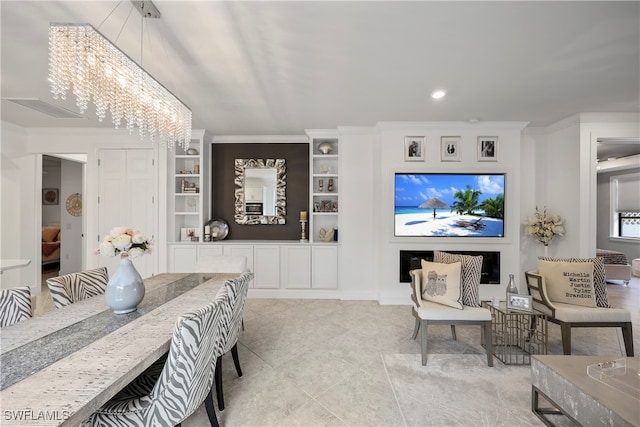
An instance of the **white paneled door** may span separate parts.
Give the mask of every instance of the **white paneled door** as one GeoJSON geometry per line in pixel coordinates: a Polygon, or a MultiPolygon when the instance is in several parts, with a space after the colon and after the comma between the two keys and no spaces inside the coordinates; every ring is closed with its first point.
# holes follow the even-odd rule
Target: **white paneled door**
{"type": "MultiPolygon", "coordinates": [[[[157,229],[157,195],[155,163],[155,151],[151,149],[114,150],[104,149],[99,151],[99,191],[98,228],[100,241],[114,226],[124,226],[137,229],[150,236],[155,236],[157,229]]],[[[154,256],[146,255],[132,261],[143,278],[151,276],[154,270],[154,256]]],[[[100,257],[99,265],[108,267],[109,275],[112,275],[120,259],[100,257]]],[[[95,242],[96,247],[100,242],[95,242]]]]}

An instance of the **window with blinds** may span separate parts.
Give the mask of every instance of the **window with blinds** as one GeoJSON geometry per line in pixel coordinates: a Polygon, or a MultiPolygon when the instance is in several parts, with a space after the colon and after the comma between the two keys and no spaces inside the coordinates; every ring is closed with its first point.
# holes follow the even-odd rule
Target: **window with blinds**
{"type": "Polygon", "coordinates": [[[640,174],[636,173],[611,177],[612,200],[615,202],[614,213],[614,225],[613,236],[629,238],[640,238],[640,174]]]}
{"type": "Polygon", "coordinates": [[[631,237],[640,238],[640,212],[620,212],[618,220],[619,237],[631,237]]]}

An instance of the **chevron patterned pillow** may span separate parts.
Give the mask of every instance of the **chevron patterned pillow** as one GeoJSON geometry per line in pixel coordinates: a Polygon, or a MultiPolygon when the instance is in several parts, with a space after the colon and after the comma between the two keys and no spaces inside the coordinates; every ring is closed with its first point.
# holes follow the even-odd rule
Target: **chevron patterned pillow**
{"type": "Polygon", "coordinates": [[[434,250],[434,262],[450,264],[450,263],[461,262],[462,268],[461,275],[463,296],[462,301],[465,306],[480,307],[479,296],[479,288],[481,277],[481,273],[483,256],[477,256],[454,254],[434,250]]]}

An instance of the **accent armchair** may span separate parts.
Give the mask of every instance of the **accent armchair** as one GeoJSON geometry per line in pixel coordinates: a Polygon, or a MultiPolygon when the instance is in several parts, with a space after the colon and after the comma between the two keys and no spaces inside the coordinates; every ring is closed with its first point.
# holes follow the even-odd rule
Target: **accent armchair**
{"type": "Polygon", "coordinates": [[[631,315],[628,310],[603,307],[588,307],[550,301],[544,276],[535,271],[526,271],[525,276],[529,292],[532,296],[534,308],[546,314],[549,321],[559,325],[561,329],[563,352],[566,356],[571,354],[571,328],[586,327],[621,327],[627,356],[634,357],[631,315]]]}
{"type": "Polygon", "coordinates": [[[491,324],[491,314],[488,309],[481,307],[477,307],[465,306],[461,309],[456,308],[422,299],[422,281],[423,271],[420,269],[410,271],[412,279],[412,293],[411,297],[414,304],[412,310],[413,315],[415,318],[415,325],[412,338],[415,339],[421,329],[421,357],[422,365],[425,366],[427,361],[427,330],[429,325],[440,324],[451,325],[452,338],[456,340],[455,325],[477,325],[481,326],[481,342],[485,342],[487,359],[488,366],[493,366],[493,354],[491,324]]]}

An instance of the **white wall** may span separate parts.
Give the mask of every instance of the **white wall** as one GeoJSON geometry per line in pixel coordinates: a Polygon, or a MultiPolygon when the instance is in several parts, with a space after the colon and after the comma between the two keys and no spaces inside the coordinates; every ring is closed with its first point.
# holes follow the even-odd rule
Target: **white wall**
{"type": "Polygon", "coordinates": [[[543,174],[547,179],[544,195],[544,200],[540,200],[537,204],[541,210],[546,206],[548,213],[558,214],[565,219],[565,236],[561,237],[556,236],[549,244],[548,256],[581,256],[580,251],[581,240],[580,225],[580,135],[579,122],[575,117],[552,125],[548,131],[546,138],[546,163],[536,176],[543,174]]]}
{"type": "Polygon", "coordinates": [[[61,167],[59,161],[57,165],[52,166],[48,166],[43,163],[42,186],[43,189],[48,188],[58,189],[58,203],[51,205],[42,204],[42,223],[44,226],[51,225],[60,225],[61,219],[61,211],[63,208],[60,201],[63,200],[61,193],[61,167]]]}
{"type": "Polygon", "coordinates": [[[0,139],[0,242],[0,259],[28,259],[32,262],[26,267],[7,271],[0,275],[0,285],[4,288],[27,285],[38,291],[40,287],[40,244],[35,251],[33,242],[40,240],[40,221],[41,215],[39,203],[36,210],[36,197],[41,198],[41,159],[27,152],[27,131],[23,128],[7,123],[2,123],[0,139]]]}
{"type": "Polygon", "coordinates": [[[636,258],[640,258],[640,244],[636,241],[627,240],[616,238],[611,238],[612,223],[616,219],[611,217],[611,193],[610,189],[611,183],[611,179],[615,177],[633,175],[640,177],[640,165],[634,168],[603,173],[598,173],[597,180],[597,235],[596,239],[597,243],[597,248],[620,251],[625,253],[629,262],[636,258]]]}
{"type": "Polygon", "coordinates": [[[547,153],[545,166],[539,165],[536,171],[536,177],[545,176],[547,181],[545,191],[541,199],[537,202],[538,206],[546,206],[553,212],[562,216],[565,220],[565,235],[553,240],[550,246],[549,255],[563,257],[589,257],[595,255],[597,222],[597,176],[596,163],[597,137],[637,137],[640,133],[638,125],[640,118],[637,114],[591,113],[582,113],[562,120],[547,128],[545,144],[547,153]]]}
{"type": "Polygon", "coordinates": [[[74,216],[68,213],[66,206],[66,201],[69,196],[75,193],[83,194],[83,163],[66,160],[61,160],[61,189],[60,193],[61,205],[61,248],[60,275],[81,271],[83,270],[83,252],[84,246],[82,232],[83,220],[82,216],[74,216]]]}
{"type": "MultiPolygon", "coordinates": [[[[417,122],[413,123],[381,123],[377,128],[380,140],[378,160],[373,178],[373,187],[378,195],[374,200],[373,209],[375,221],[369,233],[377,238],[378,256],[371,265],[377,277],[378,299],[383,304],[408,304],[410,300],[409,284],[399,282],[399,250],[456,250],[499,251],[501,255],[501,285],[481,285],[480,294],[481,299],[489,299],[493,296],[503,297],[509,273],[523,276],[520,267],[520,211],[521,177],[520,163],[521,143],[521,130],[527,124],[522,122],[492,122],[473,124],[462,122],[417,122]],[[394,203],[393,182],[394,172],[433,172],[506,173],[505,238],[410,238],[394,237],[393,226],[394,203]],[[404,162],[404,137],[411,135],[426,135],[425,162],[404,162]],[[440,137],[453,135],[462,137],[461,162],[440,162],[440,137]],[[498,162],[477,162],[477,140],[478,136],[498,136],[498,162]]],[[[346,163],[354,159],[345,159],[346,163]]]]}
{"type": "MultiPolygon", "coordinates": [[[[86,188],[83,199],[83,212],[86,222],[85,268],[93,268],[99,265],[93,250],[97,245],[97,211],[98,183],[97,153],[100,148],[149,148],[160,151],[161,163],[166,165],[166,150],[159,150],[157,144],[152,144],[147,140],[141,140],[137,133],[131,135],[124,129],[119,130],[109,129],[34,128],[26,129],[2,121],[2,172],[1,217],[2,258],[31,258],[31,265],[16,272],[9,271],[1,275],[0,282],[3,287],[18,283],[36,285],[38,292],[40,288],[40,266],[41,262],[40,245],[40,233],[42,222],[40,203],[42,185],[41,174],[41,157],[37,154],[87,154],[86,188]],[[21,208],[16,209],[17,202],[21,208]]],[[[166,260],[166,233],[153,232],[157,236],[155,249],[151,256],[166,260]]],[[[159,194],[166,194],[166,176],[158,177],[160,183],[159,194]]]]}
{"type": "Polygon", "coordinates": [[[343,299],[377,299],[379,283],[376,267],[379,257],[379,234],[376,230],[379,214],[376,209],[379,192],[375,186],[377,173],[375,165],[379,162],[380,142],[376,127],[340,127],[340,158],[341,162],[340,181],[340,220],[339,239],[341,243],[340,249],[340,264],[339,277],[340,291],[343,299]]]}
{"type": "MultiPolygon", "coordinates": [[[[481,298],[502,297],[509,273],[515,274],[519,285],[523,283],[523,271],[535,267],[537,255],[542,254],[542,247],[523,234],[522,222],[538,206],[546,206],[566,219],[567,234],[551,244],[550,256],[593,256],[596,244],[596,193],[595,138],[602,137],[638,136],[639,116],[630,114],[608,115],[580,114],[543,129],[529,128],[521,134],[524,123],[481,123],[473,125],[463,122],[384,123],[369,127],[341,127],[341,166],[340,291],[344,299],[376,299],[383,303],[409,303],[409,288],[398,281],[399,249],[499,250],[502,255],[501,285],[481,285],[481,298]],[[393,237],[393,175],[395,171],[464,172],[507,172],[506,238],[488,240],[406,239],[393,237]],[[463,144],[462,161],[440,163],[439,142],[442,135],[461,135],[463,144]],[[426,135],[425,162],[407,163],[403,160],[404,138],[408,135],[426,135]],[[477,139],[479,135],[499,137],[499,162],[477,162],[477,139]]],[[[3,122],[0,150],[1,160],[0,258],[32,258],[32,265],[24,269],[6,272],[0,279],[1,285],[39,283],[39,232],[42,218],[35,208],[36,197],[41,197],[40,163],[36,153],[87,153],[87,165],[84,213],[87,222],[86,269],[96,265],[91,236],[97,236],[96,212],[97,182],[96,152],[100,148],[139,148],[147,143],[137,136],[109,129],[25,129],[3,122]]],[[[166,211],[167,177],[159,174],[160,229],[154,250],[161,266],[166,258],[166,211]]],[[[159,150],[159,170],[166,171],[166,151],[159,150]]]]}

